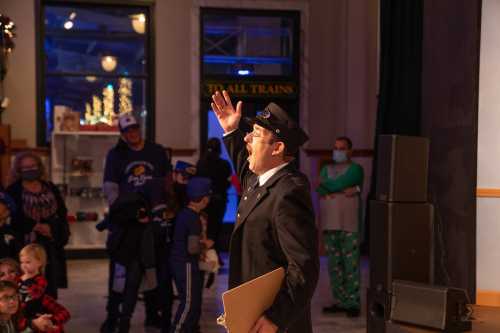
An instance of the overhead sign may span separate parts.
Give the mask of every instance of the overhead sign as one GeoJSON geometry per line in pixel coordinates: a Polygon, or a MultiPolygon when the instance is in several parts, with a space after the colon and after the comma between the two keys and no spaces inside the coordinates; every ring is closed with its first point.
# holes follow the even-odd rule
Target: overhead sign
{"type": "Polygon", "coordinates": [[[232,96],[249,97],[258,97],[267,98],[271,97],[292,98],[298,98],[298,92],[296,84],[291,82],[239,82],[205,81],[203,84],[203,95],[206,97],[210,97],[217,91],[227,90],[232,96]]]}

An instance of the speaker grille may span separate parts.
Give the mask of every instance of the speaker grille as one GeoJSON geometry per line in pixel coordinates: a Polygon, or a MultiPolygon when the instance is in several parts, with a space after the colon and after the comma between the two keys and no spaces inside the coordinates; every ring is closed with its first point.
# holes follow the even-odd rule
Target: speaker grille
{"type": "Polygon", "coordinates": [[[447,287],[425,286],[408,282],[393,281],[393,291],[391,305],[391,320],[439,329],[444,329],[446,324],[447,294],[447,287]]]}

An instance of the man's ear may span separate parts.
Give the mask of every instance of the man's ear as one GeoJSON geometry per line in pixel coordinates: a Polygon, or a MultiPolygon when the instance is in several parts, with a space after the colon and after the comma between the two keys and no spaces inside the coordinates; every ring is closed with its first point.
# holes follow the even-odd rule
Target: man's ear
{"type": "Polygon", "coordinates": [[[279,141],[277,142],[276,143],[274,150],[273,148],[272,155],[274,156],[282,154],[284,155],[285,149],[285,144],[283,142],[279,141]]]}

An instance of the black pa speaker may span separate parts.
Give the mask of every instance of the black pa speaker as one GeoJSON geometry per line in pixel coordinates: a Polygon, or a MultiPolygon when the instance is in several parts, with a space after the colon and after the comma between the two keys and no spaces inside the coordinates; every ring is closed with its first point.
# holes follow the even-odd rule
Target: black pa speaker
{"type": "Polygon", "coordinates": [[[428,183],[428,166],[429,142],[428,138],[394,135],[380,135],[378,139],[377,152],[376,199],[381,201],[402,202],[423,202],[427,201],[428,183]]]}
{"type": "Polygon", "coordinates": [[[392,281],[396,279],[426,283],[432,283],[434,274],[433,254],[434,250],[433,241],[433,218],[434,214],[433,205],[426,203],[397,203],[378,201],[370,201],[370,284],[371,288],[390,292],[392,281]]]}
{"type": "Polygon", "coordinates": [[[367,314],[367,323],[368,333],[385,333],[387,321],[390,315],[392,281],[396,279],[414,281],[424,283],[432,283],[434,274],[433,251],[433,219],[434,213],[433,206],[427,203],[401,203],[378,201],[370,201],[370,287],[368,291],[367,314]]]}
{"type": "Polygon", "coordinates": [[[445,332],[461,332],[471,330],[470,311],[468,305],[470,301],[465,290],[461,289],[424,284],[407,281],[401,281],[397,280],[393,282],[392,289],[390,313],[390,320],[395,322],[408,324],[435,329],[445,332]]]}

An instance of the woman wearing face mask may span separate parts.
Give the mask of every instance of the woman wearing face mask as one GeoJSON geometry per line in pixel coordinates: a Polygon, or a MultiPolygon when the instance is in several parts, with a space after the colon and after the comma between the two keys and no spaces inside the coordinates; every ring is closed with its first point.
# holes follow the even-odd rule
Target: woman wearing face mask
{"type": "Polygon", "coordinates": [[[361,166],[351,160],[352,152],[352,141],[346,137],[340,137],[336,139],[333,154],[333,162],[323,167],[320,173],[320,184],[316,190],[320,196],[320,214],[323,238],[328,259],[328,268],[332,295],[337,303],[323,308],[323,312],[328,313],[344,312],[350,317],[357,317],[360,313],[360,272],[359,265],[360,255],[361,215],[361,203],[360,188],[363,183],[363,170],[361,166]]]}
{"type": "Polygon", "coordinates": [[[45,169],[39,156],[30,152],[24,152],[17,155],[12,166],[10,184],[6,191],[13,199],[17,208],[16,213],[11,216],[12,228],[16,234],[16,238],[26,245],[33,242],[41,244],[47,253],[48,263],[45,273],[48,284],[46,292],[57,299],[57,288],[67,288],[67,274],[64,247],[68,243],[69,233],[69,228],[67,220],[67,208],[59,191],[53,183],[45,179],[45,169]]]}

